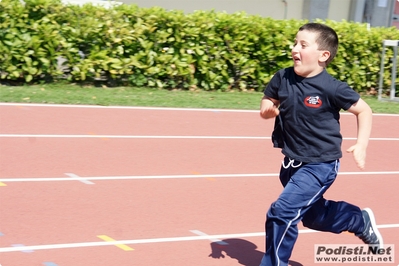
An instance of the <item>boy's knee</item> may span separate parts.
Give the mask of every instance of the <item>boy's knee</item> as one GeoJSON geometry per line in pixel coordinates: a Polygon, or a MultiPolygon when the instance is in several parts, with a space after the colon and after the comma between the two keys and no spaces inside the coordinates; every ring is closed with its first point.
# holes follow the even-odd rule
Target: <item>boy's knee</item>
{"type": "Polygon", "coordinates": [[[283,204],[279,201],[275,201],[271,206],[267,214],[267,218],[275,218],[286,219],[290,219],[296,216],[297,214],[296,212],[283,204]]]}

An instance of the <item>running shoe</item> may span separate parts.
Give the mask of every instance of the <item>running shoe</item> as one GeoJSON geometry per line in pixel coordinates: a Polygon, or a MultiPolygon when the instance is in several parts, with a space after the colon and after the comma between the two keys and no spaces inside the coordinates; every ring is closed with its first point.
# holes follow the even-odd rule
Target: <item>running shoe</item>
{"type": "Polygon", "coordinates": [[[377,227],[374,215],[371,209],[367,208],[366,208],[362,210],[362,214],[364,221],[364,228],[362,233],[355,235],[357,236],[366,244],[370,246],[378,247],[378,249],[384,248],[383,247],[383,239],[377,227]]]}

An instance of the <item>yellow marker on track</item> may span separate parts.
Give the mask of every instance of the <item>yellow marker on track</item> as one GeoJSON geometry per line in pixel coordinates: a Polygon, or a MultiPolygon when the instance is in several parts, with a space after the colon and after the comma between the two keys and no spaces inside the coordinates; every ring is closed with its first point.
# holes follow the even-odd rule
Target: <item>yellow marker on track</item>
{"type": "MultiPolygon", "coordinates": [[[[112,242],[117,241],[105,235],[98,235],[97,237],[107,242],[112,242]]],[[[120,248],[125,251],[130,251],[135,249],[129,247],[129,246],[122,244],[116,244],[115,246],[119,247],[120,248]]]]}
{"type": "Polygon", "coordinates": [[[4,183],[0,182],[0,187],[3,186],[8,186],[4,183]]]}
{"type": "MultiPolygon", "coordinates": [[[[204,178],[210,181],[216,181],[216,179],[212,177],[206,177],[204,178]]],[[[193,174],[196,175],[203,175],[201,173],[196,171],[192,171],[193,174]]]]}

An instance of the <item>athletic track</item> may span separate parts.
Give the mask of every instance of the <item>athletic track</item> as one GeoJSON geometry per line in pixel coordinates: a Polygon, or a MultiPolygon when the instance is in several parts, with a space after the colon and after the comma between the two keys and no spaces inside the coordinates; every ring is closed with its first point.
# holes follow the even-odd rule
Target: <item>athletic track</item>
{"type": "MultiPolygon", "coordinates": [[[[273,149],[269,138],[274,121],[262,120],[256,111],[181,109],[21,104],[2,104],[0,106],[0,266],[131,266],[216,266],[235,265],[258,266],[264,250],[264,228],[265,212],[282,190],[277,175],[282,157],[280,150],[273,149]]],[[[348,201],[361,207],[369,207],[373,209],[385,243],[395,245],[395,263],[378,265],[399,265],[399,115],[373,115],[373,130],[369,146],[366,169],[362,172],[356,167],[351,154],[344,153],[338,178],[326,195],[327,199],[348,201]]],[[[335,234],[311,231],[300,225],[300,233],[291,258],[291,266],[324,265],[314,262],[314,244],[361,244],[359,239],[349,233],[335,234]]],[[[354,115],[342,114],[341,119],[344,151],[353,144],[356,136],[356,123],[354,115]]]]}

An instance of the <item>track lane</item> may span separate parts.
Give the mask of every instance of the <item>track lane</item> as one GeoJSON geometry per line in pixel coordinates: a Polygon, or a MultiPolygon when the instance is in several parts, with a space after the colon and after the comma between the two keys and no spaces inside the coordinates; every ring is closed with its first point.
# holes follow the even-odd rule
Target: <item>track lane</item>
{"type": "MultiPolygon", "coordinates": [[[[72,173],[83,178],[88,176],[177,175],[204,175],[200,178],[185,179],[95,180],[92,185],[83,183],[78,180],[65,182],[5,182],[6,186],[0,187],[0,248],[16,244],[37,245],[102,241],[96,236],[106,235],[116,240],[153,239],[168,237],[198,236],[189,230],[197,230],[210,235],[262,232],[265,212],[282,190],[277,177],[237,177],[221,178],[207,177],[206,174],[247,173],[277,173],[281,155],[279,151],[271,148],[270,140],[192,140],[129,140],[98,138],[91,139],[0,138],[0,178],[41,177],[69,177],[65,173],[72,173]]],[[[120,109],[115,113],[113,108],[91,108],[88,114],[84,108],[76,112],[71,108],[45,106],[43,110],[35,111],[39,107],[23,106],[26,110],[5,113],[0,105],[1,122],[0,133],[27,133],[31,130],[44,133],[101,134],[129,134],[134,123],[136,133],[159,135],[189,135],[195,133],[206,136],[269,136],[272,123],[260,120],[257,112],[221,112],[227,116],[219,120],[220,113],[197,111],[158,110],[150,116],[147,109],[139,115],[120,109]],[[120,116],[130,123],[121,123],[120,116]],[[13,118],[6,121],[4,114],[13,118]]],[[[226,258],[215,259],[207,256],[212,253],[210,240],[138,244],[130,245],[134,251],[124,251],[115,246],[92,247],[51,250],[38,250],[31,253],[21,252],[0,253],[1,266],[40,265],[49,260],[57,265],[186,265],[191,262],[201,265],[257,265],[264,248],[264,236],[254,236],[235,239],[223,239],[232,246],[222,252],[226,258]]],[[[398,194],[394,188],[398,187],[399,175],[344,175],[340,176],[327,194],[327,198],[352,202],[362,207],[371,207],[375,211],[378,224],[397,224],[399,220],[397,210],[398,194]]],[[[348,234],[334,235],[325,233],[303,234],[299,238],[291,260],[305,265],[313,265],[313,243],[359,243],[358,239],[348,234]]],[[[366,171],[394,171],[397,166],[391,160],[398,150],[397,142],[370,141],[366,171]]],[[[398,137],[398,118],[375,116],[373,137],[398,137]]],[[[356,128],[352,116],[343,115],[343,135],[354,136],[356,128]]],[[[343,154],[341,172],[359,172],[350,154],[343,154]]],[[[396,238],[398,228],[381,229],[385,242],[399,245],[396,238]]],[[[349,147],[353,141],[345,140],[342,147],[349,147]]]]}

